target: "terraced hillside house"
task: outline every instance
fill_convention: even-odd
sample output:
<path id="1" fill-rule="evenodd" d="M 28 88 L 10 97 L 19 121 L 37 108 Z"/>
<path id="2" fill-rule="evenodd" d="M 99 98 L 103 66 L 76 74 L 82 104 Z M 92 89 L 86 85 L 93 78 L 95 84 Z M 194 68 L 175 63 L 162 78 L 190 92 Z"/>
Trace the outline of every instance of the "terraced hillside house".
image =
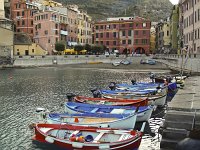
<path id="1" fill-rule="evenodd" d="M 15 26 L 15 32 L 22 33 L 27 33 L 30 37 L 32 41 L 33 39 L 33 14 L 38 11 L 40 4 L 38 3 L 32 2 L 32 0 L 28 1 L 22 0 L 11 0 L 10 7 L 11 14 L 11 18 L 14 22 Z"/>
<path id="2" fill-rule="evenodd" d="M 118 17 L 116 18 L 107 18 L 107 20 L 103 21 L 96 22 L 94 25 L 94 44 L 102 45 L 106 46 L 109 50 L 110 51 L 119 50 L 120 53 L 122 53 L 126 50 L 129 53 L 133 53 L 144 54 L 144 53 L 148 54 L 150 51 L 150 32 L 151 24 L 150 20 L 144 19 L 146 18 L 136 17 Z"/>

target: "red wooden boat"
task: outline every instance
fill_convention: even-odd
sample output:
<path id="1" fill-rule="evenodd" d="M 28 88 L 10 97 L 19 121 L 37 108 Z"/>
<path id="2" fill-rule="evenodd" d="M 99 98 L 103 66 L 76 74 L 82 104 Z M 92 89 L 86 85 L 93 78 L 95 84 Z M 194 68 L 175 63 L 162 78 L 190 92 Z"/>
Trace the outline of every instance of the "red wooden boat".
<path id="1" fill-rule="evenodd" d="M 44 143 L 53 144 L 51 145 L 57 146 L 61 148 L 65 148 L 68 150 L 80 149 L 85 150 L 103 149 L 122 150 L 134 150 L 138 149 L 139 146 L 141 141 L 142 135 L 142 131 L 112 129 L 108 128 L 85 127 L 83 126 L 75 126 L 59 124 L 36 124 L 35 127 L 35 134 L 33 138 L 33 140 L 35 140 Z M 144 129 L 144 125 L 143 124 L 142 130 Z"/>
<path id="2" fill-rule="evenodd" d="M 83 103 L 96 104 L 113 105 L 128 106 L 128 105 L 131 106 L 147 106 L 148 104 L 148 100 L 147 98 L 135 99 L 136 100 L 132 99 L 122 99 L 106 98 L 95 98 L 89 97 L 79 96 L 75 96 L 74 99 L 77 102 Z"/>

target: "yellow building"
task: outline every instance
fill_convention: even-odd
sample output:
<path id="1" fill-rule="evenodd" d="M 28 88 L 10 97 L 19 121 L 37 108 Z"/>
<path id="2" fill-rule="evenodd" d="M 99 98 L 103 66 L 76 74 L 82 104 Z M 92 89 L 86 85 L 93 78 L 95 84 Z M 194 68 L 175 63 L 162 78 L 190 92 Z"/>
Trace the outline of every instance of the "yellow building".
<path id="1" fill-rule="evenodd" d="M 42 4 L 45 6 L 56 7 L 61 7 L 62 5 L 63 4 L 50 0 L 43 0 Z"/>
<path id="2" fill-rule="evenodd" d="M 153 22 L 151 23 L 150 36 L 150 51 L 151 53 L 155 53 L 156 49 L 156 26 L 157 22 Z"/>
<path id="3" fill-rule="evenodd" d="M 47 51 L 43 50 L 38 44 L 34 43 L 30 44 L 20 44 L 14 45 L 14 55 L 17 56 L 15 55 L 26 56 L 24 55 L 28 56 L 32 56 L 45 55 L 47 54 Z"/>
<path id="4" fill-rule="evenodd" d="M 12 59 L 13 49 L 13 39 L 14 35 L 12 21 L 7 19 L 0 19 L 0 57 L 11 57 Z"/>
<path id="5" fill-rule="evenodd" d="M 47 53 L 47 51 L 45 50 L 40 46 L 36 43 L 32 43 L 32 42 L 29 36 L 25 33 L 15 33 L 14 38 L 14 50 L 13 54 L 16 56 L 17 55 L 24 56 L 26 56 L 24 55 L 29 56 L 46 55 Z"/>

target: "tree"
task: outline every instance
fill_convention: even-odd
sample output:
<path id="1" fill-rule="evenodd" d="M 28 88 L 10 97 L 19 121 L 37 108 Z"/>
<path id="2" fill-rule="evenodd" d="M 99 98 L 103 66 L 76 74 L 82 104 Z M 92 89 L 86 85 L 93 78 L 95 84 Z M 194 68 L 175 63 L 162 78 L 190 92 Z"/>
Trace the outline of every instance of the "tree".
<path id="1" fill-rule="evenodd" d="M 76 50 L 79 55 L 80 51 L 84 49 L 85 48 L 81 45 L 75 45 L 74 48 L 75 52 Z"/>
<path id="2" fill-rule="evenodd" d="M 91 45 L 87 44 L 85 44 L 84 49 L 85 47 L 85 51 L 86 49 L 88 53 L 89 51 L 89 54 L 92 50 L 92 49 Z"/>
<path id="3" fill-rule="evenodd" d="M 58 41 L 60 42 L 56 42 L 55 45 L 55 50 L 59 52 L 60 53 L 65 50 L 65 48 L 66 46 L 64 41 Z"/>
<path id="4" fill-rule="evenodd" d="M 92 52 L 95 54 L 99 54 L 103 52 L 103 46 L 99 45 L 93 45 L 92 48 Z"/>

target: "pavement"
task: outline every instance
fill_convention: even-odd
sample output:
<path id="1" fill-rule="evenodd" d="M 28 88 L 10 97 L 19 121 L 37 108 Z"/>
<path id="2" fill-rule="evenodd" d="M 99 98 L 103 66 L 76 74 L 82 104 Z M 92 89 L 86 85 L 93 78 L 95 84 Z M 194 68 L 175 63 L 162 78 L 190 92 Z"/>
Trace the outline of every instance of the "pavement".
<path id="1" fill-rule="evenodd" d="M 168 103 L 168 108 L 170 109 L 177 110 L 193 111 L 195 110 L 200 111 L 200 76 L 191 76 L 185 80 L 185 85 L 183 89 L 179 89 L 179 90 L 171 102 Z"/>

